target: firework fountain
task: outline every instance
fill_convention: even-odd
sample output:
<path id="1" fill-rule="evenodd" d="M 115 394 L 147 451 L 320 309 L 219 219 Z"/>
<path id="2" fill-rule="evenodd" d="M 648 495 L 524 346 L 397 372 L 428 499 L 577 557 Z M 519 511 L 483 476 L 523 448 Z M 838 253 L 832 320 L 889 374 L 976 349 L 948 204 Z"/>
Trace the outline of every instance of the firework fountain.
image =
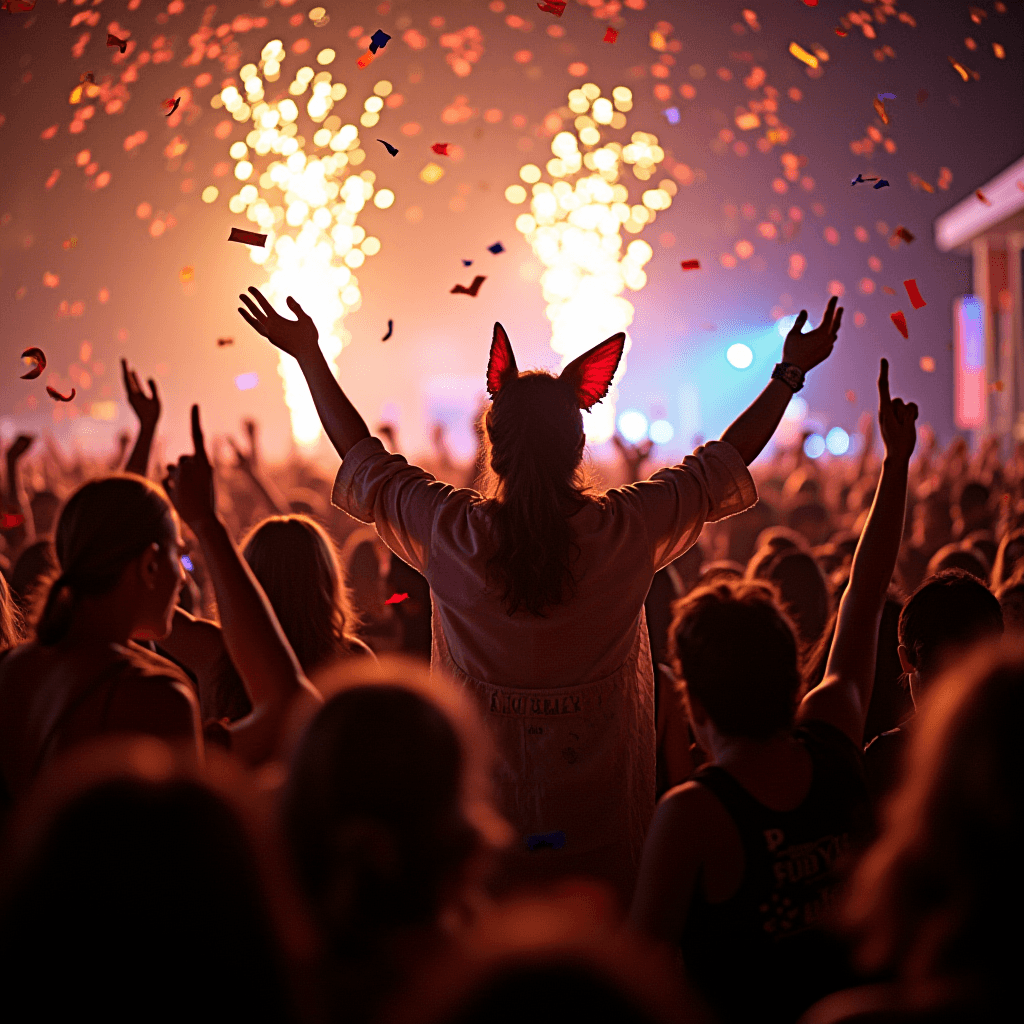
<path id="1" fill-rule="evenodd" d="M 302 293 L 304 307 L 321 328 L 320 345 L 332 367 L 351 337 L 343 324 L 347 314 L 360 308 L 361 294 L 354 271 L 381 249 L 381 242 L 356 223 L 367 201 L 384 210 L 393 205 L 396 195 L 389 189 L 377 188 L 375 172 L 355 170 L 366 160 L 358 128 L 330 112 L 349 92 L 344 82 L 332 81 L 331 71 L 302 66 L 278 99 L 266 100 L 265 88 L 281 79 L 285 51 L 281 40 L 272 40 L 264 46 L 259 64 L 248 64 L 239 70 L 240 87 L 226 86 L 212 104 L 224 107 L 239 122 L 253 123 L 245 140 L 232 143 L 229 153 L 235 161 L 234 177 L 243 185 L 228 203 L 231 213 L 243 214 L 268 236 L 265 248 L 251 248 L 251 258 L 268 272 L 265 294 L 280 310 L 288 294 Z M 279 366 L 294 439 L 304 447 L 318 442 L 322 427 L 295 359 L 281 352 Z M 374 126 L 393 85 L 379 80 L 364 103 L 360 123 L 366 129 Z M 312 124 L 311 140 L 299 133 L 300 107 L 308 92 L 304 110 Z M 318 54 L 315 61 L 322 66 L 334 62 L 335 52 L 327 48 Z M 217 200 L 218 190 L 211 186 L 203 196 L 209 203 Z"/>
<path id="2" fill-rule="evenodd" d="M 635 235 L 654 222 L 657 213 L 669 207 L 678 187 L 669 178 L 642 192 L 639 203 L 630 204 L 629 190 L 621 180 L 630 166 L 637 181 L 648 182 L 665 156 L 656 136 L 639 130 L 621 142 L 633 98 L 628 87 L 615 86 L 610 99 L 601 95 L 600 87 L 590 83 L 568 93 L 568 112 L 575 115 L 574 131 L 560 131 L 551 142 L 552 157 L 544 167 L 551 182 L 543 181 L 541 168 L 531 163 L 520 168 L 520 179 L 532 188 L 529 213 L 519 214 L 515 224 L 545 268 L 540 279 L 552 332 L 551 344 L 564 365 L 600 340 L 619 331 L 627 331 L 626 352 L 631 348 L 628 332 L 635 311 L 623 292 L 641 290 L 648 280 L 643 268 L 653 255 L 651 245 L 636 237 L 623 248 L 622 230 Z M 616 386 L 627 368 L 624 354 L 608 397 L 584 417 L 588 440 L 596 444 L 606 441 L 614 434 Z M 529 196 L 523 184 L 508 186 L 505 196 L 512 204 L 524 204 Z"/>

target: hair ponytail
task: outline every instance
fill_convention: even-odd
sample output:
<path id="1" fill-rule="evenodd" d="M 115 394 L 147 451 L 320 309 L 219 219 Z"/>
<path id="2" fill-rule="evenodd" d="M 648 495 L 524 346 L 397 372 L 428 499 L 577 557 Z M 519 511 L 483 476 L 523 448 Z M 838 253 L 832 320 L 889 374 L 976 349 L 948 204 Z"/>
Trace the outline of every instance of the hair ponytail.
<path id="1" fill-rule="evenodd" d="M 40 644 L 51 646 L 63 640 L 71 629 L 77 598 L 84 596 L 96 596 L 108 593 L 114 589 L 128 565 L 154 543 L 167 543 L 169 532 L 175 530 L 172 508 L 161 488 L 139 476 L 121 474 L 89 481 L 74 493 L 61 511 L 56 530 L 54 544 L 61 573 L 51 584 L 35 626 L 35 635 Z"/>

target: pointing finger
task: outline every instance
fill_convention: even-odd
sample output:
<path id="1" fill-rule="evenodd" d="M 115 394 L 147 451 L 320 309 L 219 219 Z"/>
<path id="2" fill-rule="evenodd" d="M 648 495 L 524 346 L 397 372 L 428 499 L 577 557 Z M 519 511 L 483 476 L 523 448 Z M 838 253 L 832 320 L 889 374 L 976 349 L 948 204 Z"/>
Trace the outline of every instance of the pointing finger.
<path id="1" fill-rule="evenodd" d="M 203 461 L 208 461 L 205 446 L 204 437 L 200 421 L 200 414 L 198 404 L 194 404 L 191 409 L 191 428 L 195 457 Z"/>
<path id="2" fill-rule="evenodd" d="M 838 300 L 838 296 L 833 295 L 828 302 L 823 318 L 821 326 L 825 327 L 831 331 L 832 320 L 834 316 L 836 307 Z"/>
<path id="3" fill-rule="evenodd" d="M 150 390 L 150 396 L 151 400 L 158 401 L 159 397 L 158 393 L 157 386 L 154 379 L 149 379 L 148 382 Z"/>
<path id="4" fill-rule="evenodd" d="M 837 335 L 841 325 L 841 321 L 844 310 L 841 306 L 836 312 L 835 316 L 832 323 L 831 332 L 833 335 Z"/>
<path id="5" fill-rule="evenodd" d="M 267 316 L 271 316 L 275 312 L 272 305 L 258 289 L 254 287 L 250 287 L 248 290 L 259 302 Z"/>
<path id="6" fill-rule="evenodd" d="M 890 395 L 888 373 L 889 367 L 887 359 L 881 358 L 880 371 L 878 381 L 878 385 L 880 401 L 883 407 L 891 407 L 892 403 Z"/>
<path id="7" fill-rule="evenodd" d="M 798 315 L 794 324 L 790 332 L 799 334 L 802 330 L 808 319 L 808 315 L 806 310 L 801 310 Z"/>

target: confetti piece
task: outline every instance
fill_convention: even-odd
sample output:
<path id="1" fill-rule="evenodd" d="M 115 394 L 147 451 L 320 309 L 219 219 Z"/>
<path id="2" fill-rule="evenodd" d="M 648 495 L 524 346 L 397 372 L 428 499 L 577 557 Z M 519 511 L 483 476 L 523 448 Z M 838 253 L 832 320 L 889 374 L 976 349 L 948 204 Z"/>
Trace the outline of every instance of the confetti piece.
<path id="1" fill-rule="evenodd" d="M 845 393 L 846 400 L 851 403 L 854 403 L 856 400 L 856 396 L 855 392 L 851 390 L 847 390 Z"/>
<path id="2" fill-rule="evenodd" d="M 253 232 L 237 228 L 232 228 L 228 241 L 240 242 L 246 244 L 262 247 L 266 245 L 267 235 Z"/>
<path id="3" fill-rule="evenodd" d="M 107 38 L 107 46 L 117 46 L 122 54 L 126 52 L 127 45 L 127 41 L 123 40 L 112 34 L 108 33 Z"/>
<path id="4" fill-rule="evenodd" d="M 357 66 L 361 69 L 365 68 L 374 60 L 375 56 L 373 52 L 368 50 L 367 52 L 360 56 L 357 62 Z"/>
<path id="5" fill-rule="evenodd" d="M 904 226 L 898 226 L 894 231 L 891 240 L 901 240 L 908 244 L 914 241 L 915 236 L 909 232 Z"/>
<path id="6" fill-rule="evenodd" d="M 385 601 L 385 605 L 396 605 L 408 599 L 408 593 L 394 593 Z"/>
<path id="7" fill-rule="evenodd" d="M 564 12 L 566 5 L 566 0 L 548 0 L 548 2 L 540 2 L 536 5 L 542 12 L 551 13 L 560 18 Z"/>
<path id="8" fill-rule="evenodd" d="M 180 97 L 176 97 L 164 101 L 163 106 L 167 109 L 169 108 L 168 112 L 166 116 L 171 116 L 177 109 L 180 103 Z"/>
<path id="9" fill-rule="evenodd" d="M 928 373 L 934 372 L 936 364 L 933 358 L 929 356 L 922 356 L 919 362 L 921 370 Z"/>
<path id="10" fill-rule="evenodd" d="M 216 343 L 218 347 L 222 347 L 234 344 L 234 338 L 229 337 L 227 338 L 218 338 Z"/>
<path id="11" fill-rule="evenodd" d="M 876 97 L 873 101 L 873 107 L 883 123 L 887 125 L 890 122 L 882 100 Z"/>
<path id="12" fill-rule="evenodd" d="M 248 372 L 235 377 L 235 384 L 238 390 L 243 391 L 254 389 L 258 384 L 258 374 L 255 372 Z"/>
<path id="13" fill-rule="evenodd" d="M 0 4 L 0 9 L 5 9 L 12 13 L 23 13 L 32 11 L 36 4 L 36 0 L 5 0 L 1 6 Z"/>
<path id="14" fill-rule="evenodd" d="M 431 148 L 433 152 L 439 155 L 448 155 L 448 143 L 434 143 Z"/>
<path id="15" fill-rule="evenodd" d="M 73 386 L 70 396 L 65 396 L 55 389 L 49 386 L 47 386 L 45 390 L 52 399 L 59 402 L 70 402 L 76 397 L 76 390 Z"/>
<path id="16" fill-rule="evenodd" d="M 878 98 L 883 100 L 886 99 L 897 99 L 896 95 L 891 93 L 882 93 L 878 94 Z"/>
<path id="17" fill-rule="evenodd" d="M 473 260 L 470 260 L 462 259 L 462 263 L 464 267 L 472 266 Z"/>
<path id="18" fill-rule="evenodd" d="M 397 155 L 399 151 L 398 149 L 386 141 L 382 139 L 377 139 L 377 141 L 383 144 L 388 152 L 393 157 Z"/>
<path id="19" fill-rule="evenodd" d="M 460 284 L 456 284 L 451 290 L 450 294 L 466 294 L 476 298 L 481 285 L 487 279 L 483 276 L 478 275 L 474 279 L 472 283 L 468 288 Z"/>
<path id="20" fill-rule="evenodd" d="M 997 42 L 993 42 L 992 44 L 994 55 L 999 59 L 1005 59 L 1005 50 L 1003 46 Z"/>
<path id="21" fill-rule="evenodd" d="M 526 841 L 527 849 L 531 852 L 543 849 L 552 849 L 559 850 L 564 848 L 565 844 L 565 833 L 562 831 L 534 835 L 526 837 Z"/>
<path id="22" fill-rule="evenodd" d="M 813 69 L 818 68 L 819 64 L 818 58 L 804 49 L 795 42 L 791 42 L 789 46 L 789 53 Z"/>
<path id="23" fill-rule="evenodd" d="M 835 27 L 834 31 L 837 36 L 845 38 L 848 34 L 847 31 L 839 27 Z"/>
<path id="24" fill-rule="evenodd" d="M 320 28 L 326 26 L 330 21 L 330 16 L 325 14 L 323 17 L 313 22 L 314 27 Z"/>
<path id="25" fill-rule="evenodd" d="M 952 57 L 947 57 L 952 66 L 966 83 L 972 76 L 976 79 L 981 77 L 977 73 L 972 71 L 953 59 Z"/>
<path id="26" fill-rule="evenodd" d="M 388 329 L 386 334 L 381 338 L 382 342 L 390 339 L 392 335 L 393 331 L 393 322 L 390 318 L 388 321 Z"/>
<path id="27" fill-rule="evenodd" d="M 392 37 L 386 33 L 382 29 L 377 29 L 372 36 L 369 47 L 369 52 L 376 54 L 378 50 L 386 47 L 387 43 Z"/>
<path id="28" fill-rule="evenodd" d="M 882 286 L 882 292 L 888 295 L 895 296 L 897 292 L 892 288 L 888 286 Z"/>
<path id="29" fill-rule="evenodd" d="M 699 259 L 690 259 L 681 261 L 681 266 L 684 271 L 700 269 L 700 263 Z"/>
<path id="30" fill-rule="evenodd" d="M 186 570 L 190 572 L 194 572 L 194 565 L 192 561 L 188 555 L 182 555 L 180 559 L 181 564 Z"/>
<path id="31" fill-rule="evenodd" d="M 889 187 L 890 183 L 884 179 L 879 179 L 873 187 L 875 190 L 880 189 L 884 187 Z"/>
<path id="32" fill-rule="evenodd" d="M 803 0 L 805 5 L 811 7 L 817 6 L 818 0 Z"/>
<path id="33" fill-rule="evenodd" d="M 492 245 L 488 247 L 488 251 L 496 255 L 501 253 L 505 251 L 504 247 L 501 242 L 497 242 Z"/>
<path id="34" fill-rule="evenodd" d="M 192 281 L 195 275 L 194 268 L 190 266 L 185 266 L 179 273 L 179 280 L 183 283 L 188 283 Z"/>
<path id="35" fill-rule="evenodd" d="M 679 123 L 680 119 L 680 110 L 676 107 L 671 107 L 664 110 L 663 113 L 669 123 L 674 125 Z"/>
<path id="36" fill-rule="evenodd" d="M 912 186 L 918 188 L 931 194 L 935 191 L 933 186 L 929 183 L 923 180 L 920 176 L 913 172 L 910 172 L 908 176 Z"/>
<path id="37" fill-rule="evenodd" d="M 0 528 L 5 529 L 12 529 L 21 526 L 24 522 L 24 518 L 21 514 L 13 513 L 4 513 L 0 518 Z"/>
<path id="38" fill-rule="evenodd" d="M 924 307 L 927 303 L 920 294 L 916 281 L 916 279 L 910 279 L 903 282 L 909 298 L 914 308 L 917 309 Z"/>
<path id="39" fill-rule="evenodd" d="M 902 311 L 897 311 L 890 314 L 890 318 L 905 339 L 909 339 L 909 336 L 905 316 Z"/>
<path id="40" fill-rule="evenodd" d="M 44 352 L 39 347 L 30 347 L 23 352 L 21 357 L 23 361 L 33 360 L 35 364 L 26 374 L 22 375 L 21 379 L 30 380 L 38 378 L 46 368 L 47 362 Z"/>
<path id="41" fill-rule="evenodd" d="M 611 27 L 608 27 L 602 40 L 607 43 L 615 43 L 618 35 L 618 30 Z"/>
<path id="42" fill-rule="evenodd" d="M 992 206 L 992 203 L 985 195 L 981 190 L 975 190 L 975 194 L 978 199 L 984 204 L 988 206 Z"/>

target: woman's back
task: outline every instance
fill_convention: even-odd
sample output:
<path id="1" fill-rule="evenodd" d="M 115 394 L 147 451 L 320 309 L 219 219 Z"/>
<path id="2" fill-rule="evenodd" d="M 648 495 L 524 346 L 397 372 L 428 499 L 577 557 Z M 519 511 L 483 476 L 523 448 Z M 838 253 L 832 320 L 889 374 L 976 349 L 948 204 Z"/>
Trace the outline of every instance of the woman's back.
<path id="1" fill-rule="evenodd" d="M 0 661 L 0 768 L 9 791 L 16 796 L 25 790 L 45 763 L 57 754 L 81 742 L 107 734 L 140 733 L 193 743 L 201 750 L 201 729 L 197 702 L 187 678 L 175 664 L 130 641 L 126 646 L 104 642 L 67 643 L 47 647 L 35 641 L 14 647 Z"/>

